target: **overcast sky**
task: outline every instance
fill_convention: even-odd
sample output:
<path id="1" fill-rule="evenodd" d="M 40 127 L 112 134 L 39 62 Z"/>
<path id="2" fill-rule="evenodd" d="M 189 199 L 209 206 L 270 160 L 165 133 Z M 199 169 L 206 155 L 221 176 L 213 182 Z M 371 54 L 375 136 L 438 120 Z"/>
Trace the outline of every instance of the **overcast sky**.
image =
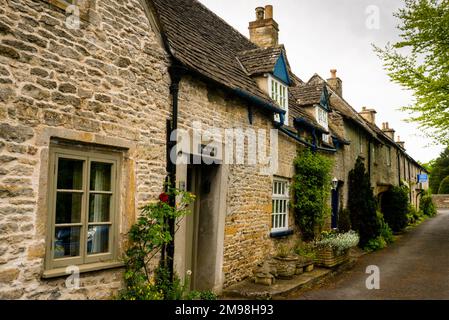
<path id="1" fill-rule="evenodd" d="M 247 37 L 249 37 L 248 22 L 255 20 L 255 7 L 271 4 L 274 6 L 274 19 L 278 22 L 280 31 L 280 43 L 285 45 L 290 64 L 294 72 L 305 82 L 316 72 L 326 79 L 330 76 L 329 70 L 333 68 L 338 70 L 337 74 L 343 81 L 343 97 L 359 112 L 363 105 L 378 110 L 376 121 L 378 126 L 387 121 L 405 143 L 406 151 L 417 160 L 426 162 L 437 157 L 443 148 L 424 136 L 414 123 L 408 123 L 403 120 L 408 117 L 407 113 L 398 110 L 401 106 L 410 105 L 413 101 L 411 94 L 389 80 L 380 60 L 372 51 L 372 43 L 382 47 L 389 41 L 393 42 L 398 39 L 399 31 L 395 28 L 399 21 L 392 15 L 402 4 L 403 0 L 264 0 L 199 0 L 204 4 Z"/>

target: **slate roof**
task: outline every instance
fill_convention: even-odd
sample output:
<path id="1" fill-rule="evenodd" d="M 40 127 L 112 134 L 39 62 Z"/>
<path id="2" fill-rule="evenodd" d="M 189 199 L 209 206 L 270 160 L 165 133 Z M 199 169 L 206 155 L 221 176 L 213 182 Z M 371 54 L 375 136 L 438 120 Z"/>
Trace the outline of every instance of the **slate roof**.
<path id="1" fill-rule="evenodd" d="M 199 2 L 195 0 L 151 0 L 158 16 L 163 32 L 166 37 L 172 55 L 187 67 L 229 88 L 242 90 L 256 96 L 271 105 L 275 105 L 268 95 L 259 88 L 255 80 L 248 75 L 237 58 L 240 53 L 253 50 L 258 50 L 260 48 Z"/>
<path id="2" fill-rule="evenodd" d="M 345 138 L 345 137 L 337 133 L 339 132 L 339 131 L 336 125 L 331 121 L 329 121 L 329 129 L 331 133 L 331 135 L 335 137 L 342 142 L 348 144 L 352 143 L 351 142 Z"/>
<path id="3" fill-rule="evenodd" d="M 302 118 L 306 120 L 310 125 L 324 132 L 328 131 L 317 122 L 315 118 L 309 115 L 304 109 L 304 108 L 297 104 L 293 98 L 289 98 L 289 115 L 290 119 L 289 123 L 293 123 L 293 119 L 296 118 Z"/>
<path id="4" fill-rule="evenodd" d="M 299 106 L 309 106 L 320 102 L 323 85 L 328 83 L 322 78 L 316 74 L 310 78 L 308 82 L 290 89 Z M 364 129 L 369 134 L 374 137 L 376 137 L 375 132 L 367 125 L 365 120 L 358 113 L 353 107 L 334 91 L 332 89 L 329 85 L 326 85 L 328 91 L 330 95 L 330 100 L 331 108 L 339 113 L 346 118 L 351 120 Z"/>
<path id="5" fill-rule="evenodd" d="M 248 50 L 238 53 L 237 57 L 240 62 L 250 76 L 257 75 L 267 73 L 273 73 L 276 63 L 283 52 L 283 45 L 267 48 L 259 48 Z"/>
<path id="6" fill-rule="evenodd" d="M 311 84 L 307 83 L 305 84 L 290 88 L 290 91 L 293 95 L 296 101 L 299 106 L 307 106 L 319 103 L 321 96 L 323 88 L 323 84 Z"/>

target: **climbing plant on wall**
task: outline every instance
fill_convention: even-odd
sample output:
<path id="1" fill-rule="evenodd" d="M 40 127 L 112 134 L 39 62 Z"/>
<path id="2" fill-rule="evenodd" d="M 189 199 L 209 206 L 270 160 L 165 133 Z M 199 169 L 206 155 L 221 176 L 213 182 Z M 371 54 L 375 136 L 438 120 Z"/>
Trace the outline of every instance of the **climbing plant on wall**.
<path id="1" fill-rule="evenodd" d="M 313 240 L 316 234 L 320 233 L 326 218 L 330 212 L 328 204 L 329 195 L 331 187 L 331 176 L 332 160 L 319 153 L 306 149 L 298 154 L 294 162 L 295 170 L 295 174 L 292 185 L 293 199 L 292 204 L 295 214 L 295 220 L 300 229 L 303 240 L 308 241 Z"/>
<path id="2" fill-rule="evenodd" d="M 189 213 L 188 207 L 194 200 L 194 195 L 186 192 L 182 192 L 174 189 L 170 189 L 169 193 L 162 193 L 159 197 L 159 201 L 151 203 L 141 208 L 141 213 L 136 222 L 131 228 L 128 235 L 129 236 L 130 244 L 124 256 L 125 268 L 125 288 L 121 293 L 119 298 L 126 300 L 152 300 L 165 299 L 174 300 L 183 298 L 184 289 L 180 282 L 180 278 L 176 277 L 171 281 L 166 265 L 167 261 L 164 260 L 159 263 L 159 267 L 153 270 L 150 268 L 156 264 L 154 260 L 159 258 L 163 247 L 171 242 L 172 238 L 168 222 L 168 218 L 180 219 Z M 174 207 L 170 205 L 169 200 L 170 195 L 177 198 L 177 205 Z"/>

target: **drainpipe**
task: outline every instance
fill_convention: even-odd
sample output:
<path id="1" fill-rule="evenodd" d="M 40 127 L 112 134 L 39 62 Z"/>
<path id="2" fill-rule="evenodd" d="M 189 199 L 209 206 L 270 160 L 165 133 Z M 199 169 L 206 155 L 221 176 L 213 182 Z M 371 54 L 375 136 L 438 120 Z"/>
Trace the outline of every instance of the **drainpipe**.
<path id="1" fill-rule="evenodd" d="M 170 150 L 176 145 L 176 141 L 170 141 L 171 134 L 178 128 L 178 106 L 179 86 L 182 76 L 186 72 L 187 68 L 175 63 L 169 67 L 169 72 L 171 80 L 170 88 L 170 92 L 172 99 L 172 119 L 167 121 L 167 167 L 166 190 L 176 187 L 176 164 L 171 162 L 170 155 Z M 169 230 L 172 240 L 162 251 L 161 260 L 162 263 L 166 259 L 170 280 L 173 281 L 174 277 L 174 250 L 175 228 L 175 218 L 169 218 L 167 222 L 169 226 Z M 175 207 L 176 203 L 175 195 L 171 193 L 169 200 L 170 206 Z"/>
<path id="2" fill-rule="evenodd" d="M 410 188 L 409 192 L 410 200 L 410 204 L 412 201 L 412 190 L 411 175 L 411 170 L 410 163 L 408 160 L 407 164 L 408 162 L 408 177 Z"/>
<path id="3" fill-rule="evenodd" d="M 368 141 L 368 171 L 370 183 L 371 185 L 371 165 L 372 159 L 371 152 L 371 148 L 372 142 L 370 138 Z"/>
<path id="4" fill-rule="evenodd" d="M 398 184 L 400 187 L 401 183 L 401 171 L 400 158 L 400 154 L 398 150 L 397 152 L 397 158 L 398 174 Z"/>

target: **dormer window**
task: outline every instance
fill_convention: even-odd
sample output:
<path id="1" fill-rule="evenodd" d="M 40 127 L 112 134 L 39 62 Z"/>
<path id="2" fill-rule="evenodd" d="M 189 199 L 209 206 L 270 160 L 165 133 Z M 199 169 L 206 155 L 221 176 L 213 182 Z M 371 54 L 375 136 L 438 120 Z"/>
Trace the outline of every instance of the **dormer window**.
<path id="1" fill-rule="evenodd" d="M 268 90 L 270 94 L 270 97 L 278 104 L 281 109 L 286 111 L 286 113 L 284 119 L 284 124 L 288 126 L 288 86 L 279 81 L 270 75 L 268 81 L 269 85 L 269 86 Z M 279 115 L 275 115 L 275 121 L 280 122 L 280 119 Z"/>
<path id="2" fill-rule="evenodd" d="M 324 108 L 318 105 L 316 107 L 316 117 L 318 124 L 327 130 L 328 130 L 328 111 L 324 109 Z M 323 134 L 322 137 L 323 142 L 328 143 L 330 143 L 330 138 L 329 134 Z"/>

